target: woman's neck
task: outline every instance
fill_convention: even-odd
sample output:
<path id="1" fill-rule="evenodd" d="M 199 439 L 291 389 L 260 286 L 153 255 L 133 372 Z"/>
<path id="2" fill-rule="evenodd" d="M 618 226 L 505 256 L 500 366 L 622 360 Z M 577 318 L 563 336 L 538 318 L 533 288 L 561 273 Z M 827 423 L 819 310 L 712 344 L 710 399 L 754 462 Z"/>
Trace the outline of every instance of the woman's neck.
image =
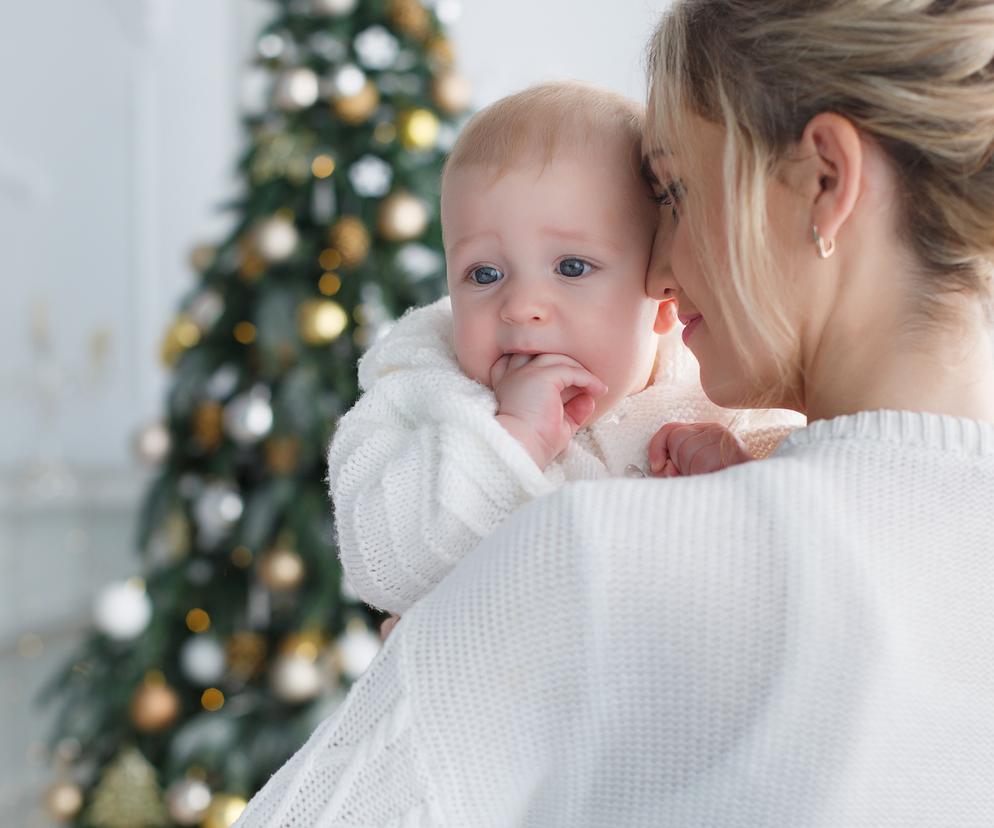
<path id="1" fill-rule="evenodd" d="M 865 410 L 893 409 L 926 412 L 994 422 L 994 337 L 976 298 L 961 298 L 946 302 L 958 324 L 944 321 L 919 326 L 910 334 L 906 318 L 878 316 L 859 330 L 840 313 L 824 331 L 819 347 L 807 358 L 804 407 L 809 420 L 824 419 Z"/>

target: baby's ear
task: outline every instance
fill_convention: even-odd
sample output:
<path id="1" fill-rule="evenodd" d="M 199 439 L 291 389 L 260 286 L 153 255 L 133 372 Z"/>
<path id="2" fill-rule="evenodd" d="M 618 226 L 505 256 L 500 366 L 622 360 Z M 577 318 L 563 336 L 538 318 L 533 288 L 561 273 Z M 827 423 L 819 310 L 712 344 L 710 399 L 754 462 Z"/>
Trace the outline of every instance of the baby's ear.
<path id="1" fill-rule="evenodd" d="M 667 300 L 659 303 L 653 329 L 656 334 L 664 335 L 670 332 L 678 322 L 677 308 L 677 304 L 675 300 Z"/>

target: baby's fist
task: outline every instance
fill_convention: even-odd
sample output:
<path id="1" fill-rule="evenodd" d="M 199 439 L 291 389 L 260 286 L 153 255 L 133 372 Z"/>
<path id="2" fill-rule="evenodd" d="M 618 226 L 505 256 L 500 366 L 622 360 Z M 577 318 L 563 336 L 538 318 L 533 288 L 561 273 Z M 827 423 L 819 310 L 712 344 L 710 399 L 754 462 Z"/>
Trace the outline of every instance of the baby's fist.
<path id="1" fill-rule="evenodd" d="M 688 476 L 713 472 L 734 465 L 749 461 L 754 459 L 734 434 L 725 427 L 716 423 L 667 423 L 650 439 L 649 450 L 650 469 L 653 476 L 662 477 Z"/>

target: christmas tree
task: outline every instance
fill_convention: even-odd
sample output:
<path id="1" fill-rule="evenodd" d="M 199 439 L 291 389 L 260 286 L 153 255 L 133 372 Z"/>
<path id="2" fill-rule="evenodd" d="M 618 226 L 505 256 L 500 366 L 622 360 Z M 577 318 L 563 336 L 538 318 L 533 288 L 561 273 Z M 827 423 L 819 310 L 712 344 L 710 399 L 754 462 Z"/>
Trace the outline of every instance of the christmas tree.
<path id="1" fill-rule="evenodd" d="M 198 279 L 164 338 L 161 356 L 174 372 L 163 421 L 140 432 L 136 449 L 157 468 L 138 519 L 139 576 L 107 587 L 96 601 L 94 631 L 46 693 L 61 703 L 52 743 L 62 776 L 49 796 L 49 809 L 75 826 L 230 825 L 250 797 L 335 707 L 378 649 L 378 615 L 360 603 L 341 578 L 325 481 L 325 454 L 337 419 L 357 398 L 356 361 L 377 335 L 407 307 L 432 301 L 445 290 L 437 205 L 442 161 L 468 103 L 467 82 L 455 71 L 452 47 L 443 30 L 458 8 L 453 0 L 273 0 L 274 16 L 257 40 L 258 62 L 271 74 L 269 106 L 242 119 L 250 144 L 237 166 L 242 192 L 230 205 L 234 227 L 226 239 L 196 246 L 191 257 Z"/>

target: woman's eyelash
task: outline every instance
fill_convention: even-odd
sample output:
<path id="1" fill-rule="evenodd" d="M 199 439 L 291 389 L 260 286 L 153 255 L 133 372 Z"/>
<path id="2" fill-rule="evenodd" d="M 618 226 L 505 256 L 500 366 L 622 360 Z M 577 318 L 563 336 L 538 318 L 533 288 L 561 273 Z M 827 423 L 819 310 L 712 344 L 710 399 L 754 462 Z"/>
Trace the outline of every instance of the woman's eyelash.
<path id="1" fill-rule="evenodd" d="M 653 194 L 650 198 L 656 205 L 667 206 L 674 206 L 681 200 L 684 190 L 681 182 L 669 182 L 663 189 L 662 193 L 658 195 Z"/>

